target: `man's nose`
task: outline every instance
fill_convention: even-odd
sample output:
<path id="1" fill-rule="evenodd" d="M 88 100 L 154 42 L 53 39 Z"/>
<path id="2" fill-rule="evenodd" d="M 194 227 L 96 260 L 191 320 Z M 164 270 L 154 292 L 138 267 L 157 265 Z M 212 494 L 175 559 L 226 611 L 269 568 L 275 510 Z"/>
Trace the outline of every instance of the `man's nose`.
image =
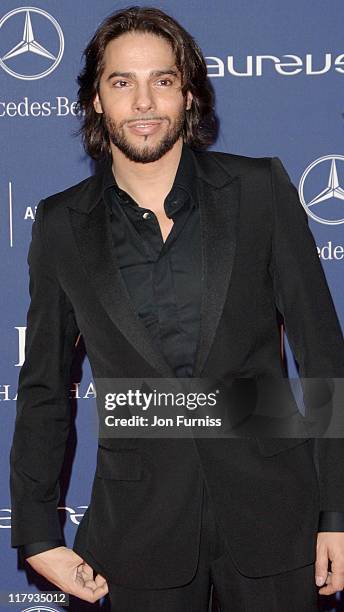
<path id="1" fill-rule="evenodd" d="M 154 108 L 155 107 L 153 94 L 151 90 L 148 86 L 141 86 L 136 89 L 133 105 L 134 110 L 146 111 Z"/>

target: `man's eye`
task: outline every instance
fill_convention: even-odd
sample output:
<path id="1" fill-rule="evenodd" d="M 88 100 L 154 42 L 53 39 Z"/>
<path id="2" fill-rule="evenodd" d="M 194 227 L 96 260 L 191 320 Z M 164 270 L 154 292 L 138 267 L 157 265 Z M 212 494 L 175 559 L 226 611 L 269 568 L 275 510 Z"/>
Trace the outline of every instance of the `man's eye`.
<path id="1" fill-rule="evenodd" d="M 126 81 L 116 81 L 118 82 L 114 82 L 113 85 L 116 86 L 121 86 L 118 88 L 123 88 L 121 87 L 124 83 L 125 86 L 127 83 Z"/>
<path id="2" fill-rule="evenodd" d="M 161 79 L 157 82 L 160 83 L 168 83 L 170 86 L 172 83 L 173 82 L 169 79 Z"/>

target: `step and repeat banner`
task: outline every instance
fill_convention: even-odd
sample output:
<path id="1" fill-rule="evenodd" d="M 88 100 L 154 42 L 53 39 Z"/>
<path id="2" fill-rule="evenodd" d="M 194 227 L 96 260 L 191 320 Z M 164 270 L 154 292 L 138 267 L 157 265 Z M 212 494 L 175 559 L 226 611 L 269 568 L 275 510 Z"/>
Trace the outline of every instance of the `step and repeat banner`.
<path id="1" fill-rule="evenodd" d="M 152 4 L 175 17 L 197 40 L 206 58 L 209 76 L 215 90 L 220 131 L 213 149 L 250 156 L 279 156 L 299 190 L 300 199 L 307 213 L 340 320 L 344 321 L 343 273 L 344 267 L 344 51 L 343 31 L 344 7 L 342 0 L 323 1 L 291 0 L 287 3 L 277 0 L 190 0 L 182 3 L 177 0 L 165 0 Z M 1 487 L 0 492 L 0 541 L 2 610 L 63 610 L 58 604 L 35 604 L 34 599 L 16 600 L 15 593 L 33 594 L 48 588 L 34 573 L 23 569 L 14 550 L 10 548 L 11 512 L 9 489 L 9 454 L 14 425 L 18 374 L 24 358 L 26 314 L 29 303 L 27 254 L 36 207 L 40 199 L 78 182 L 95 172 L 94 165 L 84 152 L 80 140 L 75 134 L 80 124 L 76 111 L 77 75 L 82 65 L 82 52 L 99 23 L 113 11 L 130 5 L 124 2 L 85 0 L 35 0 L 27 6 L 17 0 L 0 0 L 0 215 L 1 315 L 0 394 L 1 441 L 0 446 Z M 79 353 L 71 387 L 71 411 L 75 417 L 63 471 L 60 510 L 67 545 L 71 545 L 78 525 L 89 503 L 97 448 L 93 424 L 96 407 L 93 380 L 81 341 L 76 349 Z M 344 596 L 326 597 L 326 610 L 344 610 Z M 107 606 L 106 600 L 94 606 L 71 598 L 69 610 L 84 610 Z M 287 339 L 286 347 L 291 376 L 296 373 Z M 3 593 L 13 593 L 13 604 L 3 603 Z M 135 2 L 143 6 L 150 3 Z"/>

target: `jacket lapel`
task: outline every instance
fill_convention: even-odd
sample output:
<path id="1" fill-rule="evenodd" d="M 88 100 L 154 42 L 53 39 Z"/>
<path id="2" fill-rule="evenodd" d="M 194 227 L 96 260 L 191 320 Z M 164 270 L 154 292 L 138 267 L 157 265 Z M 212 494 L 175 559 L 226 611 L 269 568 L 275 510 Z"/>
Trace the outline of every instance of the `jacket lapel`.
<path id="1" fill-rule="evenodd" d="M 200 182 L 199 197 L 201 220 L 202 252 L 202 286 L 203 284 L 199 335 L 193 376 L 199 377 L 203 369 L 216 333 L 228 291 L 232 272 L 236 247 L 240 189 L 240 177 L 236 177 L 225 185 L 217 189 L 205 183 Z"/>
<path id="2" fill-rule="evenodd" d="M 81 214 L 70 208 L 70 217 L 76 242 L 78 246 L 83 265 L 87 275 L 94 288 L 95 292 L 108 315 L 126 338 L 148 363 L 164 377 L 173 377 L 174 373 L 162 354 L 157 351 L 150 338 L 148 331 L 138 316 L 135 310 L 121 275 L 112 239 L 110 222 L 103 200 L 100 201 L 89 214 Z"/>
<path id="3" fill-rule="evenodd" d="M 235 252 L 239 203 L 240 180 L 238 176 L 233 177 L 212 159 L 212 154 L 202 154 L 200 159 L 195 158 L 198 197 L 200 208 L 202 247 L 202 294 L 200 330 L 195 361 L 194 376 L 200 376 L 210 350 L 222 312 L 231 277 Z M 112 238 L 110 219 L 101 195 L 102 176 L 94 176 L 88 187 L 76 197 L 72 197 L 68 205 L 74 237 L 77 244 L 84 269 L 98 297 L 109 317 L 135 349 L 161 376 L 170 378 L 175 376 L 171 367 L 152 342 L 148 331 L 137 314 L 121 275 Z"/>

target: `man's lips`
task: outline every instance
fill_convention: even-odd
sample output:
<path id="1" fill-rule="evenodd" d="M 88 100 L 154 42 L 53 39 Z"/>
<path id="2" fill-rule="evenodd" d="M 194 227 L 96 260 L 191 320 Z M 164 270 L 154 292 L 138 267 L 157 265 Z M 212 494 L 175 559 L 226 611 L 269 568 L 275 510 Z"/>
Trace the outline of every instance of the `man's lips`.
<path id="1" fill-rule="evenodd" d="M 142 120 L 144 121 L 139 121 L 129 124 L 128 127 L 135 133 L 140 135 L 151 134 L 155 133 L 159 128 L 162 122 L 163 121 L 146 121 Z"/>

